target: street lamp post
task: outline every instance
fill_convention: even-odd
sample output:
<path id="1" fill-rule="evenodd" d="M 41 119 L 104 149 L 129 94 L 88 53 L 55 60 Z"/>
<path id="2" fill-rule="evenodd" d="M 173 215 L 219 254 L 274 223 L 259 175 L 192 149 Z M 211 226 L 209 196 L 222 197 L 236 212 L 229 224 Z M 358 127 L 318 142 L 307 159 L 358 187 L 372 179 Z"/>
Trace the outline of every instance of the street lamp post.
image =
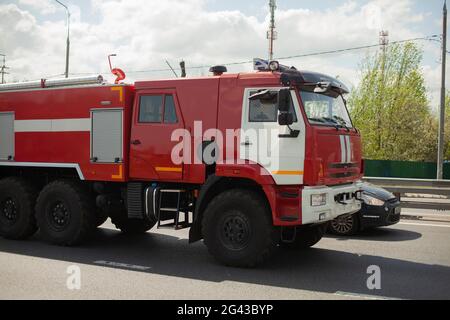
<path id="1" fill-rule="evenodd" d="M 58 0 L 54 0 L 58 3 L 65 8 L 65 9 L 67 13 L 67 35 L 66 54 L 66 61 L 65 74 L 65 78 L 68 78 L 69 74 L 69 62 L 70 42 L 70 12 L 67 6 Z"/>
<path id="2" fill-rule="evenodd" d="M 443 11 L 443 27 L 442 60 L 441 97 L 440 106 L 439 129 L 438 157 L 437 168 L 437 179 L 442 181 L 443 177 L 444 149 L 444 137 L 445 127 L 446 87 L 446 66 L 447 44 L 447 6 L 445 0 Z"/>

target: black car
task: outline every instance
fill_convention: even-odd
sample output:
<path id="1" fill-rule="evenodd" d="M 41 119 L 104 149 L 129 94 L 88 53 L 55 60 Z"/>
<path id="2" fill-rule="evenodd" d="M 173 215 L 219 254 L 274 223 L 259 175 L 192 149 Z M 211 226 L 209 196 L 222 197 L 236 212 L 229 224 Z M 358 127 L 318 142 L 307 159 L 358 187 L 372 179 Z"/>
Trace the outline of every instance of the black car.
<path id="1" fill-rule="evenodd" d="M 369 184 L 364 184 L 363 189 L 363 202 L 361 211 L 353 215 L 346 215 L 339 217 L 331 222 L 329 228 L 329 232 L 339 235 L 353 235 L 363 230 L 377 227 L 381 227 L 393 225 L 399 222 L 401 213 L 400 200 L 393 194 L 379 187 Z"/>

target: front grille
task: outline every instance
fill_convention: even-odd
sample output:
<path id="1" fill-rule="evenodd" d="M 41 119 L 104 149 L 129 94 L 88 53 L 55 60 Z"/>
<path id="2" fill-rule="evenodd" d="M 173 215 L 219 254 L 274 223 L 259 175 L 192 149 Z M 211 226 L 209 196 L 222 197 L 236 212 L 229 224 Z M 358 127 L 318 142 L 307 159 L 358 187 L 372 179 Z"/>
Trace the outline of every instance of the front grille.
<path id="1" fill-rule="evenodd" d="M 356 173 L 350 172 L 346 172 L 342 173 L 335 173 L 329 175 L 331 176 L 329 177 L 338 179 L 341 178 L 347 178 L 352 177 L 357 175 Z"/>
<path id="2" fill-rule="evenodd" d="M 342 169 L 353 168 L 357 168 L 358 166 L 358 164 L 356 163 L 333 163 L 329 165 L 329 168 L 334 169 Z"/>

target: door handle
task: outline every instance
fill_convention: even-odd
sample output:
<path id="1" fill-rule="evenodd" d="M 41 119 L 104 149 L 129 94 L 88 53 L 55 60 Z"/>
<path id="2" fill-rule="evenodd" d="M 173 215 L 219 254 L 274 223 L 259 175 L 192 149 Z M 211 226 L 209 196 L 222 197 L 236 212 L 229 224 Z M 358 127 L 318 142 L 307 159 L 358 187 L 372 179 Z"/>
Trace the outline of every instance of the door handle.
<path id="1" fill-rule="evenodd" d="M 141 141 L 139 140 L 135 140 L 131 141 L 131 144 L 134 145 L 140 145 L 141 143 Z"/>
<path id="2" fill-rule="evenodd" d="M 249 141 L 245 141 L 247 142 L 241 143 L 242 146 L 250 146 L 254 144 Z"/>

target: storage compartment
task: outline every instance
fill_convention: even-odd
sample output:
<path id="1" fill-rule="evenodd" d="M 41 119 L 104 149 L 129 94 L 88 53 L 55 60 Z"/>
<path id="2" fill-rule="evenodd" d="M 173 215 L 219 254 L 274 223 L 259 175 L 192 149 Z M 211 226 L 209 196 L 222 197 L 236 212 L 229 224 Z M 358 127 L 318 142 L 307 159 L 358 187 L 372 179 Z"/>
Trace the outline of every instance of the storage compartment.
<path id="1" fill-rule="evenodd" d="M 10 161 L 14 160 L 14 113 L 0 113 L 0 161 Z"/>
<path id="2" fill-rule="evenodd" d="M 101 163 L 121 163 L 123 160 L 123 109 L 100 109 L 91 111 L 92 126 L 91 137 L 91 161 Z"/>

